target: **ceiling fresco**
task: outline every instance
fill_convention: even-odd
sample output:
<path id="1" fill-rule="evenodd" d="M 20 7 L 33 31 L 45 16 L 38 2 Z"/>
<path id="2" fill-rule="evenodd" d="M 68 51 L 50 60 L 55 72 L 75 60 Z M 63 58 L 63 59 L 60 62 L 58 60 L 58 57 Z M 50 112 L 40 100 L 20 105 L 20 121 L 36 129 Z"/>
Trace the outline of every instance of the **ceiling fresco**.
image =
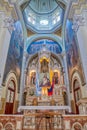
<path id="1" fill-rule="evenodd" d="M 61 48 L 60 44 L 55 41 L 47 39 L 40 39 L 42 40 L 38 40 L 33 42 L 28 46 L 27 50 L 28 54 L 34 54 L 40 51 L 49 51 L 53 53 L 58 54 L 62 52 L 62 48 Z"/>

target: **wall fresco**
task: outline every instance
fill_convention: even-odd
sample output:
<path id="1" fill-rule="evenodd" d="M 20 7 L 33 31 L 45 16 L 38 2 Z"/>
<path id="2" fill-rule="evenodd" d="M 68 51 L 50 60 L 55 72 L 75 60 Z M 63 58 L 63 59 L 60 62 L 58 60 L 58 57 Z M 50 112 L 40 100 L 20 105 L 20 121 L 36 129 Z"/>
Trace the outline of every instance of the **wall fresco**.
<path id="1" fill-rule="evenodd" d="M 40 51 L 41 49 L 42 51 L 42 48 L 52 52 L 58 54 L 62 52 L 62 49 L 59 43 L 56 42 L 48 39 L 40 39 L 42 40 L 38 40 L 33 42 L 28 46 L 27 50 L 28 54 L 34 54 Z"/>
<path id="2" fill-rule="evenodd" d="M 70 83 L 71 85 L 71 79 L 72 75 L 76 69 L 78 71 L 81 77 L 83 85 L 85 82 L 85 80 L 83 70 L 81 64 L 80 56 L 78 47 L 78 43 L 75 33 L 72 28 L 72 21 L 68 20 L 67 19 L 66 25 L 66 29 L 65 32 L 66 30 L 65 37 L 65 46 L 67 58 L 68 71 L 69 75 Z"/>
<path id="3" fill-rule="evenodd" d="M 10 41 L 10 43 L 8 51 L 7 59 L 5 68 L 3 81 L 4 83 L 7 75 L 10 71 L 14 71 L 16 73 L 18 82 L 19 83 L 21 71 L 22 64 L 23 50 L 24 43 L 23 36 L 23 32 L 22 27 L 20 21 L 16 21 L 14 24 L 14 28 L 15 28 L 12 33 Z"/>

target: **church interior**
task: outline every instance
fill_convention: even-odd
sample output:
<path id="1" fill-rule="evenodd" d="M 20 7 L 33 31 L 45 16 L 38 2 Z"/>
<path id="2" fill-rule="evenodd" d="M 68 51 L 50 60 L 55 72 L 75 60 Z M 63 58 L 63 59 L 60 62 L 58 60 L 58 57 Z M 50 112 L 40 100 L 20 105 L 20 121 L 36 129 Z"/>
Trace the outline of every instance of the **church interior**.
<path id="1" fill-rule="evenodd" d="M 87 0 L 0 0 L 0 130 L 63 130 L 87 130 Z"/>

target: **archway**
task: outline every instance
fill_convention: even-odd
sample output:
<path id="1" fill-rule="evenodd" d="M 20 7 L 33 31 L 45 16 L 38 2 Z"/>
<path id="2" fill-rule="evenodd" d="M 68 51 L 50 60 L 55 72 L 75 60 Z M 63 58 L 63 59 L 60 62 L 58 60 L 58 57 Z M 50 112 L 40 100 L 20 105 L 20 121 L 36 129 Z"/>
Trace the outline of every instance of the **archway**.
<path id="1" fill-rule="evenodd" d="M 75 103 L 76 113 L 79 114 L 79 109 L 77 103 L 80 99 L 81 97 L 80 82 L 79 84 L 79 82 L 76 78 L 73 83 L 73 87 L 74 99 Z"/>
<path id="2" fill-rule="evenodd" d="M 82 130 L 82 126 L 79 122 L 75 122 L 72 127 L 72 130 Z"/>
<path id="3" fill-rule="evenodd" d="M 8 83 L 7 90 L 6 103 L 5 110 L 5 114 L 13 114 L 14 101 L 15 97 L 15 83 L 13 79 L 10 79 Z"/>
<path id="4" fill-rule="evenodd" d="M 18 98 L 18 85 L 17 78 L 16 74 L 12 71 L 10 71 L 7 76 L 5 82 L 5 87 L 3 91 L 4 93 L 5 102 L 4 111 L 5 114 L 12 114 L 17 112 L 18 100 L 17 96 Z"/>

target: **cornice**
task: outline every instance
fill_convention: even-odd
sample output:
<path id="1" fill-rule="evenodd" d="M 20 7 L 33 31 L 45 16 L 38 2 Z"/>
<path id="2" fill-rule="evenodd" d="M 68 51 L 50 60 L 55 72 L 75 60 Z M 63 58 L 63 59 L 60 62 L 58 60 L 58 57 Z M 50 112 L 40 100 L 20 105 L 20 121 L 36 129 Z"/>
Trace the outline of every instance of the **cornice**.
<path id="1" fill-rule="evenodd" d="M 4 13 L 8 16 L 12 16 L 14 18 L 12 19 L 17 19 L 18 18 L 13 4 L 10 4 L 8 0 L 0 0 L 0 11 L 6 12 Z"/>
<path id="2" fill-rule="evenodd" d="M 71 7 L 69 13 L 69 19 L 72 19 L 73 21 L 73 26 L 72 27 L 75 32 L 77 32 L 80 26 L 84 26 L 86 22 L 85 16 L 83 15 L 85 10 L 86 12 L 87 10 L 87 0 L 77 0 L 79 1 L 73 0 L 75 1 L 72 1 Z"/>

